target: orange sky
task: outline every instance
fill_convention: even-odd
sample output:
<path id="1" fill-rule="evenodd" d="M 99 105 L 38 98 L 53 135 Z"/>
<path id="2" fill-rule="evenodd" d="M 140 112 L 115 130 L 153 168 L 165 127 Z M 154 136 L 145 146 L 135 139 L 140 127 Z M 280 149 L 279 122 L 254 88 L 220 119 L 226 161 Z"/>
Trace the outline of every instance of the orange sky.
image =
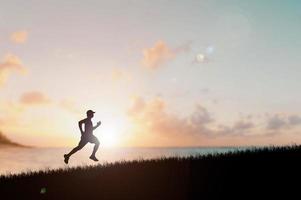
<path id="1" fill-rule="evenodd" d="M 222 1 L 217 4 L 213 1 L 170 2 L 164 1 L 90 1 L 79 3 L 53 0 L 38 2 L 29 0 L 16 7 L 16 1 L 12 0 L 0 6 L 0 130 L 12 140 L 29 145 L 40 146 L 72 146 L 77 144 L 80 134 L 76 123 L 85 117 L 86 110 L 91 109 L 96 111 L 94 122 L 101 120 L 102 124 L 94 133 L 100 140 L 102 146 L 227 146 L 285 144 L 300 143 L 301 108 L 299 104 L 300 95 L 300 44 L 301 28 L 297 22 L 300 17 L 299 5 L 284 4 L 280 6 L 255 1 L 247 7 L 243 3 Z M 275 11 L 267 18 L 259 8 L 272 6 Z"/>

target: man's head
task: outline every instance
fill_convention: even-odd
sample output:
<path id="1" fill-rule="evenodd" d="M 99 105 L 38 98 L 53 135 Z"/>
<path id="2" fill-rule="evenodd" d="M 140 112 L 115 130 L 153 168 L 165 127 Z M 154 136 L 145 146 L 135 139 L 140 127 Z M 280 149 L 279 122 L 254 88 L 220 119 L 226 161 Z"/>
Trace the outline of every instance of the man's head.
<path id="1" fill-rule="evenodd" d="M 88 118 L 93 118 L 94 116 L 94 114 L 95 112 L 91 110 L 88 110 L 86 113 Z"/>

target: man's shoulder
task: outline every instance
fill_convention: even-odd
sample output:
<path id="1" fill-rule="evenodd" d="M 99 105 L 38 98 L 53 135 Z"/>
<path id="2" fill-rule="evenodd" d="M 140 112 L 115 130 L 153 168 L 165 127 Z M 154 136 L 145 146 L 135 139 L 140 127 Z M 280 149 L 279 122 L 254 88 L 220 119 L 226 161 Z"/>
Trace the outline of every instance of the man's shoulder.
<path id="1" fill-rule="evenodd" d="M 84 123 L 87 122 L 88 118 L 83 118 L 85 119 L 83 119 L 79 121 Z"/>
<path id="2" fill-rule="evenodd" d="M 86 123 L 92 122 L 92 120 L 88 118 L 86 118 L 82 120 Z"/>

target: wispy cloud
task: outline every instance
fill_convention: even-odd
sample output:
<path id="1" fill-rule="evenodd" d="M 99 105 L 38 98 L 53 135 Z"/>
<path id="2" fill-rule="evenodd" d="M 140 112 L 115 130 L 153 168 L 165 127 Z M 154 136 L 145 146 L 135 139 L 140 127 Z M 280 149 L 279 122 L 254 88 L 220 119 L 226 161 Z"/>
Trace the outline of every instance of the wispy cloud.
<path id="1" fill-rule="evenodd" d="M 37 91 L 29 91 L 31 92 L 26 92 L 21 95 L 20 100 L 21 103 L 27 105 L 38 105 L 49 104 L 51 101 L 49 97 L 45 94 L 41 92 Z"/>
<path id="2" fill-rule="evenodd" d="M 143 97 L 135 97 L 132 104 L 127 113 L 130 120 L 133 125 L 133 129 L 131 132 L 135 138 L 139 137 L 140 139 L 139 143 L 147 143 L 153 145 L 174 145 L 181 139 L 183 144 L 184 139 L 190 139 L 193 132 L 192 128 L 185 119 L 181 119 L 175 115 L 170 114 L 166 112 L 166 102 L 161 98 L 157 97 L 146 102 Z"/>
<path id="3" fill-rule="evenodd" d="M 248 134 L 250 134 L 250 131 L 255 128 L 256 128 L 256 126 L 252 121 L 248 120 L 239 120 L 235 122 L 234 123 L 232 126 L 222 125 L 218 125 L 217 129 L 213 132 L 215 136 L 245 136 Z"/>
<path id="4" fill-rule="evenodd" d="M 268 116 L 266 126 L 266 128 L 268 131 L 272 131 L 273 133 L 282 131 L 283 130 L 293 128 L 299 125 L 301 125 L 301 117 L 298 115 L 292 114 L 294 115 L 277 114 L 275 114 L 271 116 Z"/>
<path id="5" fill-rule="evenodd" d="M 175 55 L 169 47 L 162 41 L 157 41 L 154 46 L 150 48 L 146 49 L 143 50 L 143 57 L 144 55 L 142 62 L 145 67 L 152 69 L 156 69 L 158 68 L 165 63 L 173 58 L 174 58 Z"/>
<path id="6" fill-rule="evenodd" d="M 135 128 L 135 133 L 139 133 L 141 137 L 146 138 L 153 139 L 154 144 L 157 144 L 156 140 L 159 138 L 171 145 L 184 144 L 194 144 L 198 141 L 201 143 L 206 140 L 244 138 L 249 137 L 247 138 L 269 137 L 273 133 L 279 133 L 283 130 L 287 131 L 301 125 L 301 117 L 297 115 L 286 115 L 282 116 L 275 114 L 266 119 L 256 120 L 250 117 L 245 118 L 241 117 L 230 124 L 221 124 L 214 118 L 212 113 L 205 107 L 203 105 L 197 104 L 193 112 L 189 116 L 184 117 L 168 112 L 168 103 L 160 97 L 153 98 L 147 101 L 142 97 L 139 96 L 134 98 L 132 104 L 127 113 Z M 181 142 L 189 140 L 189 143 Z"/>
<path id="7" fill-rule="evenodd" d="M 177 54 L 191 50 L 190 49 L 190 43 L 185 44 L 175 48 L 170 48 L 164 41 L 160 40 L 155 43 L 153 47 L 144 49 L 143 52 L 143 57 L 142 62 L 143 66 L 144 66 L 150 69 L 157 69 L 161 67 L 169 61 L 175 58 Z"/>
<path id="8" fill-rule="evenodd" d="M 288 126 L 286 119 L 281 117 L 281 116 L 278 115 L 274 115 L 269 118 L 268 117 L 267 124 L 266 128 L 269 130 L 279 130 L 283 128 Z"/>
<path id="9" fill-rule="evenodd" d="M 20 44 L 24 44 L 27 40 L 28 36 L 28 32 L 25 30 L 21 30 L 23 31 L 18 31 L 11 34 L 10 39 L 13 43 Z"/>
<path id="10" fill-rule="evenodd" d="M 26 72 L 26 68 L 23 65 L 21 60 L 15 55 L 11 54 L 7 54 L 4 58 L 2 62 L 0 62 L 0 86 L 1 86 L 6 83 L 7 80 L 9 76 L 12 72 L 16 72 L 24 74 Z"/>
<path id="11" fill-rule="evenodd" d="M 132 104 L 128 110 L 127 113 L 129 116 L 133 117 L 138 114 L 143 112 L 145 108 L 146 104 L 145 100 L 142 97 L 138 96 L 134 96 L 132 99 Z"/>
<path id="12" fill-rule="evenodd" d="M 162 140 L 167 139 L 163 142 L 167 142 L 171 145 L 181 144 L 184 140 L 189 143 L 184 143 L 188 145 L 194 143 L 202 143 L 204 139 L 208 139 L 216 137 L 242 136 L 256 125 L 249 121 L 237 121 L 232 126 L 222 125 L 216 125 L 216 121 L 206 107 L 199 104 L 197 105 L 192 113 L 186 117 L 180 117 L 177 115 L 168 112 L 168 106 L 166 101 L 159 97 L 154 98 L 146 102 L 143 98 L 138 96 L 133 99 L 133 102 L 127 113 L 130 119 L 136 128 L 135 131 L 144 137 L 154 138 L 155 136 L 160 137 Z M 150 142 L 156 142 L 155 140 Z"/>
<path id="13" fill-rule="evenodd" d="M 288 122 L 291 126 L 300 125 L 301 125 L 301 117 L 297 115 L 292 115 L 288 116 Z"/>

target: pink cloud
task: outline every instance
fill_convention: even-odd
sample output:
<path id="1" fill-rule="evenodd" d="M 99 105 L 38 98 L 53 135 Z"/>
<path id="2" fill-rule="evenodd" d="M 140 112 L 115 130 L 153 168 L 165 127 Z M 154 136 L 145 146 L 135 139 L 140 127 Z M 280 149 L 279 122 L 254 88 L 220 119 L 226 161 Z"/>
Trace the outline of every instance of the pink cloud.
<path id="1" fill-rule="evenodd" d="M 229 138 L 235 139 L 235 138 L 256 136 L 253 131 L 255 131 L 259 124 L 255 124 L 250 120 L 244 119 L 240 119 L 229 125 L 219 124 L 205 106 L 198 104 L 196 105 L 194 111 L 189 115 L 185 117 L 181 117 L 173 113 L 168 112 L 168 105 L 166 101 L 159 97 L 154 98 L 147 101 L 141 97 L 134 97 L 131 107 L 129 107 L 127 114 L 135 129 L 134 131 L 142 142 L 153 144 L 159 145 L 200 145 L 204 144 L 205 145 L 217 142 L 218 141 L 222 143 L 225 140 L 229 140 Z"/>
<path id="2" fill-rule="evenodd" d="M 163 146 L 165 145 L 169 146 L 178 145 L 190 145 L 197 141 L 196 138 L 200 139 L 202 135 L 198 133 L 196 127 L 191 123 L 190 119 L 185 118 L 181 118 L 176 115 L 168 113 L 166 110 L 167 103 L 161 98 L 157 97 L 146 102 L 142 97 L 135 97 L 133 101 L 132 105 L 127 112 L 128 116 L 135 127 L 134 132 L 139 135 L 139 142 L 143 143 L 147 143 L 153 145 Z"/>
<path id="3" fill-rule="evenodd" d="M 28 37 L 28 32 L 25 30 L 21 30 L 23 31 L 19 31 L 12 33 L 10 37 L 11 41 L 17 44 L 22 44 L 26 42 Z"/>
<path id="4" fill-rule="evenodd" d="M 23 93 L 20 98 L 20 102 L 27 105 L 38 105 L 47 104 L 51 102 L 48 96 L 43 93 L 36 91 L 31 91 L 29 92 Z"/>
<path id="5" fill-rule="evenodd" d="M 144 66 L 150 69 L 158 69 L 169 61 L 175 58 L 177 54 L 191 50 L 190 49 L 190 43 L 185 44 L 180 46 L 176 48 L 172 48 L 168 47 L 166 43 L 164 41 L 160 40 L 155 43 L 153 47 L 144 49 L 143 52 L 143 57 L 142 62 L 143 66 Z"/>
<path id="6" fill-rule="evenodd" d="M 26 69 L 23 65 L 20 59 L 16 56 L 12 54 L 7 54 L 4 58 L 2 62 L 0 62 L 0 86 L 6 83 L 7 80 L 10 74 L 13 72 L 23 73 L 23 75 L 26 71 Z"/>

